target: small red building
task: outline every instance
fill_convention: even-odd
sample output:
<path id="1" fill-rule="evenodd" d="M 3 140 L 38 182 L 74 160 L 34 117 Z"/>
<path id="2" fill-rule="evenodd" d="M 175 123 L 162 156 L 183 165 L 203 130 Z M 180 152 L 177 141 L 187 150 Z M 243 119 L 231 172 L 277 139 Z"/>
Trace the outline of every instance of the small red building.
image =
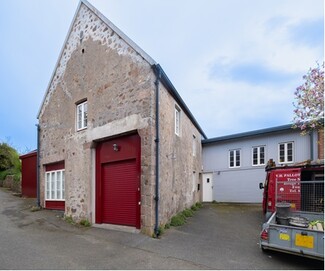
<path id="1" fill-rule="evenodd" d="M 31 152 L 26 154 L 19 157 L 21 159 L 22 165 L 22 196 L 27 197 L 36 198 L 37 196 L 37 150 L 35 150 Z"/>

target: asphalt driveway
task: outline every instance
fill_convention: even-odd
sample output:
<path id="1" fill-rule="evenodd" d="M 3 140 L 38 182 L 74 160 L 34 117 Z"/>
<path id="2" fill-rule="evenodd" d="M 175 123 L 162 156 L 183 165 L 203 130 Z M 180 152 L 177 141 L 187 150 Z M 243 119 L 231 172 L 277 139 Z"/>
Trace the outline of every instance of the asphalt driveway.
<path id="1" fill-rule="evenodd" d="M 0 192 L 0 269 L 238 269 L 323 269 L 323 262 L 274 252 L 263 253 L 258 246 L 258 236 L 262 221 L 260 206 L 256 205 L 234 205 L 214 204 L 206 205 L 195 214 L 184 226 L 167 230 L 161 239 L 155 239 L 139 234 L 94 228 L 88 228 L 73 226 L 64 221 L 61 213 L 47 210 L 31 212 L 29 208 L 35 204 L 35 200 L 16 197 L 1 187 Z"/>

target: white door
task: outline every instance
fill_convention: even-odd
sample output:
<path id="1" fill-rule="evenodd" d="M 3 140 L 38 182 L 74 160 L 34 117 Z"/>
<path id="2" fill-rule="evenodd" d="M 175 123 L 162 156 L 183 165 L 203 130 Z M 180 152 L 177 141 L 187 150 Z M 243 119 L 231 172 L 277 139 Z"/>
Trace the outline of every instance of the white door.
<path id="1" fill-rule="evenodd" d="M 212 178 L 213 174 L 211 173 L 206 173 L 204 174 L 203 175 L 203 202 L 212 202 L 213 200 L 213 182 Z"/>

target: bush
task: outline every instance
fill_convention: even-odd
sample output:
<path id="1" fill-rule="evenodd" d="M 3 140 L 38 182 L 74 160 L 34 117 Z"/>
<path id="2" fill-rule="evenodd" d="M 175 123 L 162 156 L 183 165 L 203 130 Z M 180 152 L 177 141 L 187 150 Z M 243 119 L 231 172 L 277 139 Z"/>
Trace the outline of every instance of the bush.
<path id="1" fill-rule="evenodd" d="M 186 217 L 192 217 L 194 214 L 192 210 L 190 209 L 186 209 L 181 213 Z"/>
<path id="2" fill-rule="evenodd" d="M 79 224 L 85 227 L 90 227 L 91 225 L 91 224 L 88 219 L 84 219 L 80 221 Z"/>
<path id="3" fill-rule="evenodd" d="M 13 168 L 20 170 L 21 170 L 21 163 L 19 157 L 19 155 L 17 151 L 6 143 L 0 143 L 0 171 L 2 171 Z"/>
<path id="4" fill-rule="evenodd" d="M 186 221 L 186 217 L 181 213 L 178 214 L 172 217 L 170 224 L 170 226 L 179 226 L 184 225 Z"/>
<path id="5" fill-rule="evenodd" d="M 74 225 L 76 224 L 71 215 L 69 216 L 64 216 L 64 220 L 68 223 Z"/>
<path id="6" fill-rule="evenodd" d="M 194 211 L 196 211 L 202 207 L 203 206 L 202 203 L 198 202 L 189 208 L 188 208 L 179 213 L 171 218 L 171 221 L 165 225 L 164 229 L 168 229 L 172 226 L 175 227 L 183 225 L 186 223 L 188 217 L 192 217 L 194 215 Z"/>
<path id="7" fill-rule="evenodd" d="M 18 152 L 13 148 L 6 143 L 0 143 L 0 179 L 3 180 L 5 179 L 7 175 L 15 175 L 14 179 L 15 181 L 19 181 L 20 180 L 21 170 L 21 163 L 20 161 Z"/>

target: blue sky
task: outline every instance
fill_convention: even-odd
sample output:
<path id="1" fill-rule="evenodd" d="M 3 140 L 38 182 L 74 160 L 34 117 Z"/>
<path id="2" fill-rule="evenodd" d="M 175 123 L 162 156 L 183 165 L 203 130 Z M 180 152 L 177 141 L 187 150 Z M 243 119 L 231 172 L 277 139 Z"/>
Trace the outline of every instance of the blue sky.
<path id="1" fill-rule="evenodd" d="M 301 84 L 303 75 L 318 62 L 322 62 L 324 57 L 324 0 L 203 0 L 166 0 L 162 1 L 140 0 L 88 0 L 93 5 L 161 65 L 209 138 L 291 123 L 293 116 L 293 95 L 295 88 Z M 36 117 L 65 38 L 79 2 L 78 0 L 0 0 L 0 31 L 1 35 L 0 66 L 0 92 L 1 98 L 0 115 L 3 121 L 0 130 L 0 141 L 8 141 L 22 153 L 36 148 Z"/>

